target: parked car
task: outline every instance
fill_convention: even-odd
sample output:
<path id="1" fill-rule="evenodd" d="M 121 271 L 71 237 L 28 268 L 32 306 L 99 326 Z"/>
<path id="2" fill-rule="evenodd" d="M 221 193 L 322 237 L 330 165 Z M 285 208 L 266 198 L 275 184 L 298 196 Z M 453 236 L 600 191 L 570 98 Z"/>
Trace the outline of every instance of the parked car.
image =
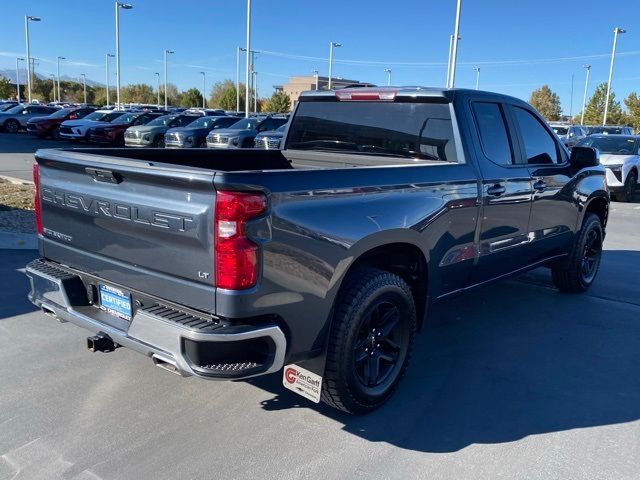
<path id="1" fill-rule="evenodd" d="M 578 125 L 574 125 L 558 123 L 551 123 L 550 126 L 558 136 L 562 142 L 567 148 L 571 148 L 576 145 L 579 141 L 588 135 L 586 128 Z"/>
<path id="2" fill-rule="evenodd" d="M 107 352 L 124 345 L 146 355 L 157 366 L 180 375 L 214 379 L 240 379 L 279 371 L 285 386 L 306 397 L 352 413 L 370 412 L 392 397 L 409 363 L 416 334 L 435 301 L 541 266 L 550 267 L 554 284 L 564 292 L 584 292 L 595 283 L 610 205 L 604 170 L 593 147 L 574 147 L 570 156 L 543 119 L 530 105 L 516 98 L 473 90 L 396 87 L 303 92 L 286 134 L 283 150 L 185 150 L 159 149 L 87 151 L 39 150 L 34 168 L 36 221 L 42 257 L 26 266 L 31 288 L 28 298 L 48 315 L 89 329 L 88 348 Z"/>
<path id="3" fill-rule="evenodd" d="M 220 109 L 196 108 L 189 108 L 184 111 L 185 114 L 193 115 L 206 116 L 225 116 L 226 114 L 224 110 Z"/>
<path id="4" fill-rule="evenodd" d="M 0 112 L 3 112 L 15 106 L 19 105 L 20 104 L 16 101 L 7 101 L 3 102 L 0 102 Z"/>
<path id="5" fill-rule="evenodd" d="M 168 148 L 183 148 L 206 147 L 206 137 L 210 132 L 229 127 L 240 119 L 239 117 L 219 116 L 205 116 L 198 119 L 186 126 L 168 129 L 165 135 L 165 146 Z"/>
<path id="6" fill-rule="evenodd" d="M 601 134 L 614 134 L 629 135 L 633 135 L 633 129 L 628 126 L 588 126 L 588 135 Z"/>
<path id="7" fill-rule="evenodd" d="M 121 110 L 110 110 L 102 109 L 93 112 L 81 119 L 77 120 L 68 120 L 63 122 L 60 126 L 59 134 L 61 138 L 76 140 L 82 140 L 89 141 L 90 128 L 109 123 L 124 114 L 125 112 Z"/>
<path id="8" fill-rule="evenodd" d="M 600 153 L 600 161 L 606 168 L 606 179 L 609 190 L 615 199 L 625 202 L 632 202 L 639 186 L 640 170 L 640 136 L 618 135 L 604 135 L 600 134 L 587 137 L 578 143 L 578 146 L 591 147 L 597 149 Z"/>
<path id="9" fill-rule="evenodd" d="M 89 107 L 72 107 L 60 109 L 48 116 L 44 117 L 39 117 L 33 118 L 27 122 L 27 133 L 40 137 L 47 137 L 58 138 L 61 124 L 67 120 L 78 120 L 83 118 L 89 114 L 95 111 L 95 108 Z"/>
<path id="10" fill-rule="evenodd" d="M 57 109 L 50 107 L 38 105 L 17 105 L 3 112 L 0 112 L 0 128 L 9 133 L 16 133 L 21 129 L 25 129 L 29 120 L 35 117 L 43 116 L 47 116 L 57 111 Z"/>
<path id="11" fill-rule="evenodd" d="M 262 132 L 257 135 L 254 140 L 254 148 L 273 150 L 281 149 L 281 142 L 284 136 L 287 127 L 286 123 L 275 130 Z"/>
<path id="12" fill-rule="evenodd" d="M 274 130 L 287 123 L 287 117 L 252 117 L 242 119 L 226 129 L 217 130 L 209 134 L 206 140 L 208 148 L 249 148 L 253 147 L 255 137 L 260 132 Z"/>
<path id="13" fill-rule="evenodd" d="M 201 117 L 192 115 L 176 114 L 168 114 L 155 118 L 145 125 L 129 127 L 125 132 L 124 136 L 125 146 L 130 147 L 151 147 L 162 148 L 165 146 L 164 141 L 165 132 L 170 128 L 185 126 Z"/>
<path id="14" fill-rule="evenodd" d="M 138 112 L 128 112 L 116 118 L 107 124 L 91 127 L 89 131 L 89 139 L 91 143 L 112 145 L 119 146 L 125 146 L 125 141 L 124 136 L 127 129 L 133 126 L 144 125 L 152 120 L 162 116 L 162 113 L 140 111 Z"/>

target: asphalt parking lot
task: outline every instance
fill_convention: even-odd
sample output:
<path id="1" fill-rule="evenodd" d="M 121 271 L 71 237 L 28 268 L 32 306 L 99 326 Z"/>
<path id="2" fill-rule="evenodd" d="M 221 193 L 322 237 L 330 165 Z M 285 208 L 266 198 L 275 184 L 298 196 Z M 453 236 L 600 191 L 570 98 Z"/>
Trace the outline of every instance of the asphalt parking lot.
<path id="1" fill-rule="evenodd" d="M 70 324 L 60 324 L 38 312 L 26 299 L 28 287 L 21 268 L 38 254 L 33 251 L 0 250 L 0 479 L 114 479 L 243 478 L 502 479 L 640 479 L 640 204 L 613 203 L 601 271 L 594 287 L 587 295 L 564 295 L 551 288 L 549 274 L 544 269 L 434 306 L 425 329 L 418 339 L 413 363 L 397 395 L 383 408 L 365 417 L 351 417 L 307 401 L 282 388 L 279 374 L 243 382 L 212 382 L 175 376 L 154 367 L 149 359 L 123 348 L 109 354 L 89 353 L 85 347 L 86 332 Z M 20 135 L 10 140 L 0 133 L 0 175 L 29 176 L 34 141 Z"/>

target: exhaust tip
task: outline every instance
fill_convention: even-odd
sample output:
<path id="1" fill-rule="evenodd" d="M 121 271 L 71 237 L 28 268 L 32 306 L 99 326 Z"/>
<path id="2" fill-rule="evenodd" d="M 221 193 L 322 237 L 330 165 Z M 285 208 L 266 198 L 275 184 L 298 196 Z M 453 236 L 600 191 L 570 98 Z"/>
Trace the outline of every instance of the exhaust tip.
<path id="1" fill-rule="evenodd" d="M 152 358 L 153 363 L 158 367 L 175 374 L 182 376 L 182 374 L 175 363 L 160 357 L 154 354 Z"/>

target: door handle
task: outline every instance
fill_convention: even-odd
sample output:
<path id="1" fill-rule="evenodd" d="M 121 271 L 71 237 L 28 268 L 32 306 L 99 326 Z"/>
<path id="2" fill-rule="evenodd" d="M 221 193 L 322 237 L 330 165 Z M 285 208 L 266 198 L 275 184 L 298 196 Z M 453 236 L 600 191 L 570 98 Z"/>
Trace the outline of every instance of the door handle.
<path id="1" fill-rule="evenodd" d="M 540 180 L 536 182 L 533 184 L 534 191 L 535 190 L 539 192 L 543 192 L 546 190 L 547 186 L 547 184 L 542 180 Z"/>
<path id="2" fill-rule="evenodd" d="M 488 195 L 497 197 L 501 196 L 506 193 L 506 187 L 500 184 L 495 184 L 487 189 L 487 193 Z"/>

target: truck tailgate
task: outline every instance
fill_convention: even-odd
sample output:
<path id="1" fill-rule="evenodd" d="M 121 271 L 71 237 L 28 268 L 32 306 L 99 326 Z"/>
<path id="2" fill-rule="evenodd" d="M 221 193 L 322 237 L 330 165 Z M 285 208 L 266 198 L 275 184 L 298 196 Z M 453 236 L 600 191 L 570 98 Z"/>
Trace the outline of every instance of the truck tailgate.
<path id="1" fill-rule="evenodd" d="M 37 152 L 43 232 L 42 254 L 47 258 L 100 277 L 115 284 L 213 313 L 215 309 L 213 278 L 213 214 L 215 194 L 213 183 L 215 172 L 189 167 L 158 165 L 143 161 L 76 152 L 48 151 Z"/>

